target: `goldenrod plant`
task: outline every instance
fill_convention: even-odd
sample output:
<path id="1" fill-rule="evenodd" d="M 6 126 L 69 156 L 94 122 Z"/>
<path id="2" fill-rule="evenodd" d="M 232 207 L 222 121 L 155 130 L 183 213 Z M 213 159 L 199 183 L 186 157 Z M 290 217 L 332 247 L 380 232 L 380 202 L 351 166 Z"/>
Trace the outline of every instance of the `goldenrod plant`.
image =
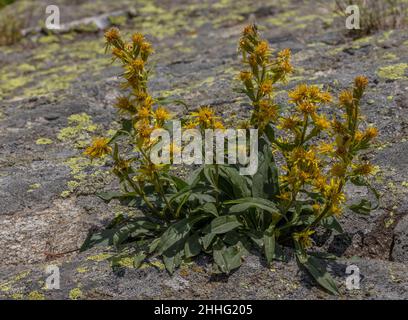
<path id="1" fill-rule="evenodd" d="M 119 179 L 121 191 L 99 194 L 105 200 L 120 199 L 129 205 L 143 208 L 143 216 L 134 218 L 116 217 L 104 231 L 90 234 L 83 245 L 82 250 L 101 244 L 114 246 L 119 252 L 111 259 L 114 266 L 124 257 L 133 257 L 134 266 L 138 267 L 147 259 L 155 257 L 162 258 L 167 269 L 171 274 L 183 262 L 203 253 L 212 255 L 214 273 L 228 273 L 239 267 L 251 249 L 263 252 L 268 264 L 285 259 L 283 247 L 290 247 L 294 250 L 297 262 L 311 274 L 322 287 L 334 294 L 338 292 L 336 284 L 324 267 L 322 255 L 313 252 L 313 237 L 318 227 L 341 233 L 342 229 L 337 219 L 343 213 L 346 202 L 344 187 L 349 183 L 369 188 L 378 199 L 378 195 L 369 183 L 369 176 L 375 173 L 374 167 L 359 154 L 368 148 L 378 132 L 376 128 L 363 125 L 360 104 L 369 80 L 362 76 L 356 78 L 352 87 L 340 93 L 336 100 L 329 92 L 315 85 L 302 84 L 289 91 L 287 106 L 279 105 L 275 100 L 276 84 L 287 82 L 294 70 L 291 61 L 291 51 L 287 49 L 274 53 L 267 41 L 261 39 L 255 25 L 249 25 L 243 31 L 238 48 L 242 56 L 242 71 L 238 74 L 239 91 L 248 98 L 253 108 L 247 119 L 239 124 L 240 128 L 258 129 L 258 170 L 253 176 L 240 175 L 238 166 L 231 164 L 203 164 L 191 174 L 188 179 L 175 175 L 171 165 L 156 165 L 148 152 L 159 142 L 151 137 L 152 130 L 159 128 L 171 131 L 171 113 L 163 106 L 165 100 L 152 97 L 148 89 L 148 59 L 153 52 L 152 47 L 142 34 L 135 33 L 129 42 L 123 40 L 117 28 L 106 31 L 106 47 L 123 68 L 121 88 L 127 93 L 117 99 L 116 106 L 122 118 L 122 128 L 111 138 L 99 137 L 84 151 L 90 158 L 111 157 L 113 161 L 113 172 Z M 214 129 L 225 130 L 225 125 L 210 106 L 202 106 L 184 118 L 184 128 Z M 367 214 L 375 207 L 367 199 L 349 206 L 356 213 Z M 176 146 L 170 145 L 171 152 L 174 157 Z M 329 108 L 333 111 L 328 114 L 323 111 Z"/>

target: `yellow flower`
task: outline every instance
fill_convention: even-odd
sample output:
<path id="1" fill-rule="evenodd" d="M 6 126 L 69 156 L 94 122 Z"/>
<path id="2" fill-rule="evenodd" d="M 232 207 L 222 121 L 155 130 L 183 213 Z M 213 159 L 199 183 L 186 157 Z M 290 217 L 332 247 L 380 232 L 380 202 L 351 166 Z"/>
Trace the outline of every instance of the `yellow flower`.
<path id="1" fill-rule="evenodd" d="M 145 41 L 141 44 L 140 48 L 141 52 L 141 56 L 144 61 L 146 61 L 149 55 L 153 53 L 154 51 L 150 43 L 146 41 Z"/>
<path id="2" fill-rule="evenodd" d="M 367 86 L 369 81 L 368 80 L 366 77 L 362 76 L 357 76 L 355 79 L 355 87 L 360 90 L 364 90 Z"/>
<path id="3" fill-rule="evenodd" d="M 290 192 L 286 192 L 282 193 L 278 196 L 277 197 L 282 200 L 285 201 L 290 201 L 292 196 L 292 193 Z"/>
<path id="4" fill-rule="evenodd" d="M 252 74 L 250 72 L 246 71 L 241 71 L 239 75 L 240 80 L 244 82 L 246 81 L 250 81 L 252 78 Z"/>
<path id="5" fill-rule="evenodd" d="M 315 126 L 322 130 L 325 130 L 330 128 L 330 122 L 325 115 L 317 115 L 317 114 L 313 116 L 313 119 Z"/>
<path id="6" fill-rule="evenodd" d="M 132 61 L 131 66 L 131 67 L 134 71 L 138 73 L 142 71 L 143 71 L 144 67 L 144 61 L 141 59 L 136 59 Z"/>
<path id="7" fill-rule="evenodd" d="M 95 138 L 91 146 L 87 147 L 84 153 L 86 155 L 93 159 L 94 158 L 100 158 L 108 154 L 112 151 L 112 148 L 108 145 L 109 139 L 105 138 L 101 137 L 103 138 Z"/>
<path id="8" fill-rule="evenodd" d="M 145 120 L 140 120 L 142 121 L 138 121 L 135 125 L 135 128 L 138 136 L 144 140 L 149 139 L 153 129 L 149 123 Z"/>
<path id="9" fill-rule="evenodd" d="M 319 191 L 324 191 L 326 187 L 327 183 L 327 178 L 321 175 L 318 175 L 313 181 L 313 186 Z"/>
<path id="10" fill-rule="evenodd" d="M 367 128 L 364 134 L 364 137 L 367 139 L 372 139 L 376 137 L 377 137 L 378 133 L 378 129 L 374 127 L 370 127 L 368 128 Z"/>
<path id="11" fill-rule="evenodd" d="M 357 131 L 355 134 L 355 141 L 360 142 L 364 137 L 364 133 L 360 131 Z"/>
<path id="12" fill-rule="evenodd" d="M 118 28 L 114 27 L 106 31 L 104 35 L 108 43 L 111 43 L 115 41 L 120 39 L 120 32 Z"/>
<path id="13" fill-rule="evenodd" d="M 330 212 L 336 216 L 340 217 L 339 216 L 341 215 L 342 211 L 341 207 L 339 205 L 335 204 L 333 204 L 330 209 Z"/>
<path id="14" fill-rule="evenodd" d="M 297 104 L 301 103 L 302 102 L 307 101 L 315 103 L 324 103 L 331 102 L 332 98 L 330 94 L 327 92 L 323 92 L 316 86 L 315 85 L 309 86 L 305 84 L 300 84 L 293 90 L 289 92 L 289 97 L 291 98 L 290 102 Z"/>
<path id="15" fill-rule="evenodd" d="M 312 210 L 313 208 L 314 213 L 316 216 L 319 215 L 319 214 L 321 210 L 321 205 L 318 203 L 316 203 L 312 205 Z"/>
<path id="16" fill-rule="evenodd" d="M 345 90 L 340 93 L 339 98 L 340 105 L 347 107 L 352 105 L 353 103 L 353 93 L 349 90 Z"/>
<path id="17" fill-rule="evenodd" d="M 166 108 L 162 107 L 158 107 L 154 113 L 154 116 L 157 121 L 161 124 L 165 121 L 169 119 L 170 119 L 170 114 Z"/>
<path id="18" fill-rule="evenodd" d="M 311 115 L 315 113 L 316 109 L 316 105 L 312 104 L 314 103 L 306 102 L 302 102 L 298 104 L 299 111 L 300 110 L 303 114 L 307 114 Z"/>
<path id="19" fill-rule="evenodd" d="M 200 123 L 190 120 L 184 124 L 183 127 L 185 129 L 195 129 L 199 124 Z"/>
<path id="20" fill-rule="evenodd" d="M 137 115 L 139 119 L 148 119 L 150 117 L 151 113 L 150 109 L 149 109 L 145 107 L 140 107 L 142 108 L 139 108 Z"/>
<path id="21" fill-rule="evenodd" d="M 139 33 L 136 33 L 132 35 L 132 40 L 135 45 L 139 46 L 143 43 L 144 39 L 144 38 L 143 34 Z"/>
<path id="22" fill-rule="evenodd" d="M 306 84 L 299 84 L 294 90 L 290 91 L 289 91 L 288 95 L 290 99 L 290 102 L 297 104 L 304 100 L 307 97 L 308 87 Z"/>
<path id="23" fill-rule="evenodd" d="M 325 103 L 331 102 L 332 101 L 332 97 L 330 93 L 326 91 L 324 92 L 320 92 L 319 97 L 320 102 Z"/>
<path id="24" fill-rule="evenodd" d="M 260 92 L 264 95 L 268 95 L 272 93 L 272 81 L 268 80 L 265 80 L 260 86 Z"/>
<path id="25" fill-rule="evenodd" d="M 344 165 L 344 164 L 339 163 L 335 163 L 332 167 L 330 171 L 332 175 L 337 177 L 341 177 L 346 173 L 346 169 Z"/>
<path id="26" fill-rule="evenodd" d="M 337 205 L 341 203 L 345 202 L 346 199 L 344 193 L 341 192 L 340 187 L 340 181 L 336 178 L 331 178 L 329 184 L 325 186 L 324 194 L 327 200 L 331 201 L 332 204 Z"/>
<path id="27" fill-rule="evenodd" d="M 205 106 L 206 107 L 202 107 L 196 112 L 192 112 L 191 115 L 195 118 L 197 122 L 205 128 L 209 128 L 211 127 L 213 122 L 217 117 L 215 117 L 215 114 L 212 108 Z"/>
<path id="28" fill-rule="evenodd" d="M 216 129 L 224 130 L 225 128 L 225 127 L 221 121 L 216 120 L 215 122 L 214 120 L 213 128 Z"/>
<path id="29" fill-rule="evenodd" d="M 265 58 L 269 51 L 269 46 L 267 42 L 268 41 L 260 41 L 258 45 L 256 46 L 254 51 L 257 56 L 261 58 Z"/>
<path id="30" fill-rule="evenodd" d="M 303 249 L 304 248 L 308 248 L 312 246 L 313 244 L 312 239 L 309 237 L 315 233 L 315 231 L 311 230 L 306 230 L 298 233 L 294 233 L 294 239 L 299 242 Z"/>
<path id="31" fill-rule="evenodd" d="M 368 163 L 364 163 L 354 167 L 353 173 L 359 175 L 369 175 L 374 173 L 375 169 L 375 168 L 372 164 Z"/>
<path id="32" fill-rule="evenodd" d="M 334 152 L 334 144 L 332 143 L 322 143 L 317 146 L 317 150 L 318 152 L 324 154 L 326 153 L 330 153 Z"/>
<path id="33" fill-rule="evenodd" d="M 256 26 L 253 24 L 249 25 L 248 25 L 244 27 L 243 32 L 242 31 L 243 36 L 254 36 L 257 32 Z"/>
<path id="34" fill-rule="evenodd" d="M 278 129 L 285 130 L 292 130 L 298 126 L 301 122 L 301 120 L 296 116 L 293 115 L 286 118 L 284 117 L 279 119 L 279 122 Z"/>
<path id="35" fill-rule="evenodd" d="M 265 127 L 267 124 L 276 120 L 278 113 L 278 111 L 277 106 L 272 104 L 268 101 L 262 100 L 259 104 L 259 108 L 258 121 L 260 125 L 261 128 Z"/>
<path id="36" fill-rule="evenodd" d="M 124 112 L 133 113 L 135 112 L 135 108 L 127 97 L 121 96 L 122 97 L 118 97 L 115 104 L 115 107 L 119 109 L 119 112 Z"/>
<path id="37" fill-rule="evenodd" d="M 291 50 L 288 48 L 286 48 L 282 50 L 278 53 L 278 58 L 282 60 L 289 60 L 291 56 Z"/>
<path id="38" fill-rule="evenodd" d="M 149 95 L 145 95 L 144 98 L 144 100 L 142 102 L 142 106 L 146 108 L 147 109 L 151 110 L 154 103 L 154 99 Z"/>
<path id="39" fill-rule="evenodd" d="M 346 131 L 346 129 L 343 124 L 339 121 L 335 119 L 331 122 L 331 127 L 334 132 L 340 134 L 344 134 Z"/>

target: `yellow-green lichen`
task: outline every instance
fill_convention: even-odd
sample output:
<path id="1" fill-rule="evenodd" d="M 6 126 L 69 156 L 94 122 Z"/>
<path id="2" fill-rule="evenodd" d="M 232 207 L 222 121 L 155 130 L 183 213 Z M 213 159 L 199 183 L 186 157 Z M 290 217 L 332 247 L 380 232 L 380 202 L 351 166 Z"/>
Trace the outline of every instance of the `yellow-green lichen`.
<path id="1" fill-rule="evenodd" d="M 397 64 L 387 66 L 381 67 L 377 70 L 377 72 L 378 76 L 384 79 L 395 80 L 408 79 L 405 75 L 406 69 L 408 68 L 408 64 L 406 63 L 401 63 Z"/>
<path id="2" fill-rule="evenodd" d="M 82 298 L 83 298 L 83 294 L 80 288 L 75 288 L 71 290 L 70 289 L 69 295 L 69 299 L 74 300 L 78 300 Z"/>
<path id="3" fill-rule="evenodd" d="M 69 190 L 63 190 L 65 191 L 61 192 L 60 196 L 63 198 L 66 198 L 70 196 L 72 192 Z"/>
<path id="4" fill-rule="evenodd" d="M 396 54 L 392 53 L 385 53 L 382 58 L 386 60 L 396 60 L 398 58 Z"/>
<path id="5" fill-rule="evenodd" d="M 104 261 L 110 258 L 112 255 L 108 253 L 101 253 L 99 254 L 87 257 L 86 259 L 90 261 L 99 262 Z"/>
<path id="6" fill-rule="evenodd" d="M 78 144 L 82 145 L 88 143 L 89 139 L 89 133 L 93 132 L 97 129 L 97 125 L 92 122 L 92 118 L 86 113 L 82 113 L 80 114 L 76 114 L 72 115 L 68 118 L 68 122 L 69 126 L 60 130 L 57 136 L 58 139 L 65 142 L 66 141 Z"/>
<path id="7" fill-rule="evenodd" d="M 28 299 L 31 300 L 45 300 L 45 298 L 44 294 L 38 291 L 33 291 L 28 294 Z"/>
<path id="8" fill-rule="evenodd" d="M 35 184 L 31 184 L 29 187 L 28 193 L 29 192 L 33 192 L 33 191 L 38 189 L 42 186 L 41 185 L 40 183 L 33 183 Z"/>
<path id="9" fill-rule="evenodd" d="M 130 257 L 124 257 L 117 261 L 117 264 L 122 267 L 130 268 L 134 268 L 134 259 Z"/>
<path id="10" fill-rule="evenodd" d="M 36 140 L 36 144 L 39 145 L 48 145 L 53 143 L 53 141 L 51 139 L 47 138 L 40 138 Z"/>
<path id="11" fill-rule="evenodd" d="M 79 273 L 86 273 L 88 270 L 88 268 L 86 267 L 79 267 L 75 270 Z"/>
<path id="12" fill-rule="evenodd" d="M 14 300 L 22 300 L 24 299 L 24 295 L 21 293 L 13 293 L 10 297 Z"/>
<path id="13" fill-rule="evenodd" d="M 157 260 L 146 263 L 142 263 L 142 266 L 141 264 L 140 269 L 145 269 L 153 267 L 159 268 L 157 269 L 161 270 L 165 270 L 165 266 L 161 261 Z"/>
<path id="14" fill-rule="evenodd" d="M 125 25 L 127 21 L 127 17 L 125 16 L 112 16 L 108 18 L 110 23 L 113 25 L 117 26 L 121 26 Z"/>

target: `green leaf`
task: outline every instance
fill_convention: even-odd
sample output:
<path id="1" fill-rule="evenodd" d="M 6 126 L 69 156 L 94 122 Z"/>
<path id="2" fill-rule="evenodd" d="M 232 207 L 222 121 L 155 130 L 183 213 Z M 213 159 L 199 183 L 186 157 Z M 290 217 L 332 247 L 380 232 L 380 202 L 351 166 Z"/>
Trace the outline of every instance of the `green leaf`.
<path id="1" fill-rule="evenodd" d="M 159 255 L 166 251 L 173 246 L 178 244 L 178 242 L 185 240 L 190 231 L 194 224 L 198 222 L 203 219 L 208 218 L 209 215 L 202 215 L 183 219 L 175 223 L 168 228 L 163 234 L 160 238 L 160 243 L 157 248 Z"/>
<path id="2" fill-rule="evenodd" d="M 244 176 L 240 175 L 238 169 L 232 167 L 226 166 L 221 166 L 220 169 L 220 176 L 221 176 L 227 180 L 232 187 L 232 188 L 235 198 L 239 198 L 246 197 L 250 196 L 250 191 L 247 185 L 247 182 Z"/>
<path id="3" fill-rule="evenodd" d="M 219 248 L 213 250 L 213 255 L 214 261 L 223 273 L 229 274 L 233 270 L 241 266 L 242 262 L 243 250 L 242 246 L 240 244 L 228 247 L 223 246 L 219 246 Z"/>
<path id="4" fill-rule="evenodd" d="M 242 224 L 240 223 L 235 215 L 223 215 L 225 216 L 220 216 L 212 220 L 210 226 L 210 232 L 214 234 L 223 234 L 232 230 L 233 230 L 238 227 L 242 226 Z"/>
<path id="5" fill-rule="evenodd" d="M 200 238 L 198 233 L 195 233 L 187 239 L 184 249 L 185 255 L 186 258 L 190 258 L 195 256 L 199 254 L 201 251 L 201 249 Z"/>
<path id="6" fill-rule="evenodd" d="M 165 177 L 166 178 L 176 186 L 177 191 L 179 191 L 189 186 L 189 185 L 187 182 L 180 178 L 176 176 L 168 174 L 166 174 Z"/>
<path id="7" fill-rule="evenodd" d="M 272 223 L 265 232 L 263 239 L 264 241 L 264 248 L 265 254 L 267 261 L 268 264 L 270 264 L 274 258 L 275 254 L 275 238 L 274 227 L 275 227 Z"/>
<path id="8" fill-rule="evenodd" d="M 272 198 L 278 194 L 279 194 L 278 170 L 273 157 L 272 152 L 268 145 L 265 145 L 263 152 L 260 152 L 260 157 L 261 159 L 259 164 L 257 173 L 253 176 L 252 183 L 252 196 L 259 198 Z"/>
<path id="9" fill-rule="evenodd" d="M 365 199 L 362 199 L 359 203 L 351 205 L 349 207 L 352 211 L 358 214 L 367 215 L 371 214 L 370 213 L 374 208 L 373 209 L 372 204 L 369 200 Z"/>
<path id="10" fill-rule="evenodd" d="M 229 212 L 232 213 L 239 213 L 244 212 L 251 208 L 258 208 L 266 211 L 271 213 L 280 215 L 279 211 L 274 202 L 272 202 L 266 199 L 261 198 L 257 198 L 250 197 L 229 201 L 224 202 L 224 204 L 232 204 L 234 205 L 230 207 Z"/>
<path id="11" fill-rule="evenodd" d="M 214 165 L 205 165 L 203 171 L 204 175 L 207 180 L 214 189 L 218 191 L 218 187 L 216 181 L 215 173 L 215 169 Z"/>
<path id="12" fill-rule="evenodd" d="M 263 233 L 259 231 L 253 230 L 249 230 L 251 231 L 246 231 L 245 233 L 259 249 L 263 248 L 264 244 L 264 242 Z"/>
<path id="13" fill-rule="evenodd" d="M 210 246 L 216 236 L 216 234 L 212 233 L 208 233 L 201 237 L 201 242 L 204 249 L 205 250 L 207 250 Z"/>
<path id="14" fill-rule="evenodd" d="M 124 193 L 115 191 L 111 191 L 109 192 L 101 192 L 96 195 L 103 200 L 108 202 L 112 200 L 113 199 L 123 199 L 135 197 L 138 195 L 135 193 Z"/>
<path id="15" fill-rule="evenodd" d="M 135 255 L 133 263 L 134 266 L 137 270 L 140 267 L 146 257 L 146 254 L 144 252 L 140 252 L 136 255 Z"/>
<path id="16" fill-rule="evenodd" d="M 342 227 L 338 221 L 334 216 L 328 216 L 330 217 L 323 218 L 320 223 L 324 228 L 331 230 L 333 230 L 340 234 L 344 233 Z"/>
<path id="17" fill-rule="evenodd" d="M 326 268 L 320 259 L 306 254 L 303 249 L 300 249 L 299 244 L 295 243 L 296 247 L 295 254 L 296 254 L 297 262 L 306 269 L 309 273 L 317 282 L 320 285 L 334 295 L 338 295 L 339 293 L 336 283 L 329 273 L 327 272 Z"/>
<path id="18" fill-rule="evenodd" d="M 89 234 L 80 248 L 80 252 L 82 252 L 91 248 L 95 246 L 96 245 L 103 245 L 108 246 L 113 244 L 113 237 L 117 229 L 107 229 L 99 232 Z"/>
<path id="19" fill-rule="evenodd" d="M 363 186 L 375 196 L 377 202 L 375 206 L 372 205 L 371 201 L 370 201 L 366 199 L 362 199 L 359 203 L 351 205 L 349 208 L 356 213 L 366 215 L 370 213 L 370 211 L 374 210 L 378 208 L 380 203 L 380 195 L 374 187 L 364 178 L 360 176 L 358 176 L 350 178 L 350 180 L 354 185 L 359 186 Z"/>
<path id="20" fill-rule="evenodd" d="M 212 203 L 206 203 L 203 205 L 196 208 L 195 210 L 191 211 L 191 213 L 195 213 L 202 212 L 209 213 L 217 217 L 219 216 L 218 211 L 214 203 L 210 202 Z"/>

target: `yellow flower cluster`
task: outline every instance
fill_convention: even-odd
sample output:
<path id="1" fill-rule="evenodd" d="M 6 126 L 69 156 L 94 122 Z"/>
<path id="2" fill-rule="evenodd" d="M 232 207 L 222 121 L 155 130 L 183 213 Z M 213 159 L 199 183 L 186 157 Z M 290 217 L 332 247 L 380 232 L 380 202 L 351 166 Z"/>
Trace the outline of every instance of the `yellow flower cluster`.
<path id="1" fill-rule="evenodd" d="M 215 115 L 215 111 L 211 107 L 207 106 L 204 106 L 199 108 L 196 112 L 192 112 L 190 115 L 190 119 L 184 126 L 185 129 L 191 129 L 199 127 L 203 129 L 225 129 L 223 124 L 219 117 Z"/>
<path id="2" fill-rule="evenodd" d="M 359 103 L 364 91 L 368 85 L 368 79 L 362 76 L 355 77 L 353 88 L 341 92 L 338 99 L 339 110 L 344 112 L 340 118 L 330 119 L 324 112 L 323 106 L 333 103 L 331 94 L 315 85 L 300 84 L 288 93 L 290 103 L 295 105 L 286 116 L 280 116 L 279 109 L 273 100 L 274 84 L 278 81 L 285 81 L 287 76 L 293 72 L 293 68 L 290 62 L 291 54 L 289 49 L 283 50 L 274 58 L 267 42 L 259 38 L 257 27 L 251 24 L 245 28 L 239 43 L 239 48 L 242 53 L 243 62 L 248 68 L 240 72 L 239 79 L 243 85 L 242 91 L 249 97 L 254 107 L 249 125 L 258 128 L 261 134 L 268 125 L 276 122 L 278 129 L 282 130 L 285 136 L 277 136 L 273 142 L 284 158 L 287 164 L 283 168 L 286 174 L 280 177 L 281 191 L 278 198 L 290 208 L 301 190 L 312 190 L 321 194 L 324 198 L 323 203 L 317 202 L 312 206 L 318 221 L 330 214 L 339 215 L 342 211 L 342 205 L 345 201 L 345 196 L 342 190 L 347 179 L 351 176 L 368 175 L 374 172 L 373 166 L 367 162 L 361 163 L 353 159 L 353 155 L 361 148 L 365 147 L 379 133 L 376 128 L 370 127 L 360 132 L 358 122 L 360 118 Z M 298 234 L 299 239 L 307 248 L 311 243 L 309 239 L 311 230 Z M 326 139 L 319 142 L 314 141 L 324 136 Z"/>
<path id="3" fill-rule="evenodd" d="M 277 120 L 278 111 L 277 106 L 273 99 L 274 84 L 280 81 L 285 81 L 287 76 L 293 72 L 293 68 L 290 62 L 291 54 L 290 49 L 285 49 L 279 52 L 275 58 L 272 54 L 272 50 L 269 46 L 268 42 L 260 38 L 257 29 L 255 25 L 248 25 L 243 31 L 242 36 L 239 42 L 239 49 L 242 53 L 242 60 L 247 69 L 240 72 L 239 78 L 245 89 L 242 91 L 251 99 L 254 110 L 250 124 L 263 132 L 268 124 Z"/>

